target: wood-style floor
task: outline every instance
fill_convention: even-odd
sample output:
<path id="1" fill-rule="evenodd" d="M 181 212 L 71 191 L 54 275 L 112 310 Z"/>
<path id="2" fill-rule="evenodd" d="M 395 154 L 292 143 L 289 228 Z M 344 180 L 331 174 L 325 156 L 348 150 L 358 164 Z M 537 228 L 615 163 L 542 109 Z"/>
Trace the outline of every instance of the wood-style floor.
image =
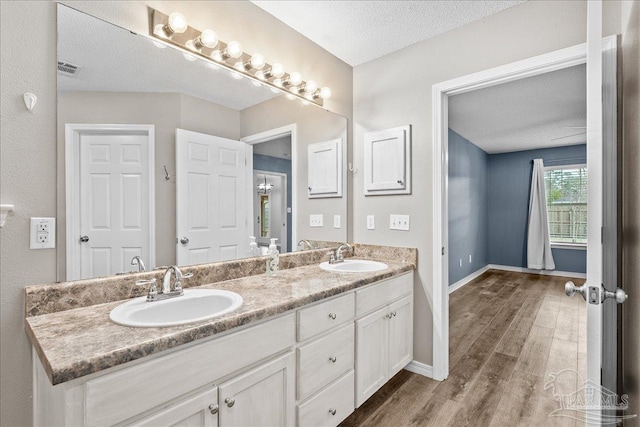
<path id="1" fill-rule="evenodd" d="M 445 381 L 439 382 L 404 370 L 399 373 L 340 425 L 347 426 L 576 426 L 584 423 L 565 417 L 549 417 L 550 413 L 560 407 L 552 393 L 569 394 L 581 389 L 584 380 L 586 343 L 586 305 L 579 295 L 569 298 L 563 294 L 566 278 L 490 270 L 478 278 L 450 295 L 450 375 Z M 544 389 L 551 378 L 549 374 L 558 372 L 569 369 L 556 377 L 555 388 Z M 583 281 L 573 280 L 578 286 Z"/>

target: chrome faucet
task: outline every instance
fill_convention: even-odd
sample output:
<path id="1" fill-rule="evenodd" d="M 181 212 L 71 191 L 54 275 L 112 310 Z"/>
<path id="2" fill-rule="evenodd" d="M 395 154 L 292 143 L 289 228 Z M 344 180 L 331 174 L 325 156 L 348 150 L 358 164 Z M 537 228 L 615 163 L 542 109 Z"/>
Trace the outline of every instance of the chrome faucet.
<path id="1" fill-rule="evenodd" d="M 184 294 L 182 286 L 182 280 L 187 279 L 194 275 L 191 273 L 183 274 L 177 266 L 171 266 L 166 269 L 163 279 L 162 288 L 159 290 L 156 285 L 157 279 L 153 278 L 146 280 L 140 280 L 136 281 L 136 285 L 140 286 L 145 285 L 150 285 L 150 286 L 147 296 L 147 302 L 152 302 L 180 296 Z M 172 287 L 171 280 L 172 272 L 175 276 L 175 280 Z"/>
<path id="2" fill-rule="evenodd" d="M 338 248 L 336 248 L 335 252 L 329 252 L 330 257 L 329 264 L 335 264 L 339 263 L 344 262 L 344 257 L 343 252 L 346 248 L 349 254 L 353 255 L 353 247 L 347 243 L 343 243 L 345 244 L 341 244 Z"/>
<path id="3" fill-rule="evenodd" d="M 138 267 L 138 272 L 144 272 L 147 270 L 146 269 L 141 257 L 139 256 L 134 256 L 131 261 L 131 265 L 133 266 L 137 265 Z"/>
<path id="4" fill-rule="evenodd" d="M 308 240 L 304 239 L 298 242 L 297 246 L 302 248 L 302 251 L 309 249 L 308 250 L 314 249 L 313 248 L 313 246 Z M 306 246 L 306 249 L 305 248 Z"/>

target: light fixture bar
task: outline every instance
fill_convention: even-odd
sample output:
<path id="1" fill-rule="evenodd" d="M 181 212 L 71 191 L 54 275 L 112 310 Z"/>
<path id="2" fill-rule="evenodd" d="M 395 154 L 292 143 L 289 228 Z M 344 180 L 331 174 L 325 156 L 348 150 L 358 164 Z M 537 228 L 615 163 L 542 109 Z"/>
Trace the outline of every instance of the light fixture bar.
<path id="1" fill-rule="evenodd" d="M 225 42 L 218 40 L 214 47 L 208 47 L 198 41 L 203 32 L 187 25 L 185 31 L 177 32 L 169 30 L 169 15 L 149 7 L 150 36 L 154 39 L 158 40 L 165 44 L 175 46 L 183 52 L 228 70 L 233 73 L 240 74 L 289 96 L 300 99 L 305 103 L 312 103 L 319 106 L 323 106 L 323 97 L 325 93 L 332 93 L 327 87 L 324 93 L 320 89 L 312 91 L 297 91 L 298 87 L 305 88 L 309 83 L 301 80 L 297 85 L 283 85 L 282 82 L 290 82 L 292 74 L 295 82 L 300 73 L 287 73 L 277 76 L 271 72 L 273 64 L 266 63 L 262 57 L 263 66 L 258 69 L 250 66 L 252 57 L 256 60 L 256 56 L 242 51 L 238 57 L 239 43 Z M 276 68 L 282 66 L 276 63 Z M 228 49 L 230 44 L 232 49 Z"/>

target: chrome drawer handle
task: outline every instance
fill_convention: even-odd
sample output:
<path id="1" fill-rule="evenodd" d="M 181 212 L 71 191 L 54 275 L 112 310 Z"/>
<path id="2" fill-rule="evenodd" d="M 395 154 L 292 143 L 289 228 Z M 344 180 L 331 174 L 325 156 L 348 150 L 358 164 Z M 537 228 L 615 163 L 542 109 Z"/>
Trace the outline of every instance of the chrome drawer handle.
<path id="1" fill-rule="evenodd" d="M 334 313 L 329 313 L 329 318 L 333 319 L 334 320 L 336 319 L 337 315 Z"/>
<path id="2" fill-rule="evenodd" d="M 332 363 L 336 363 L 337 359 L 336 357 L 332 356 L 333 357 L 329 357 L 329 359 Z"/>
<path id="3" fill-rule="evenodd" d="M 335 410 L 337 409 L 331 408 L 330 407 L 329 412 L 332 415 L 336 415 L 337 411 Z"/>
<path id="4" fill-rule="evenodd" d="M 224 402 L 226 403 L 229 408 L 233 407 L 235 403 L 235 400 L 231 398 L 227 397 Z"/>
<path id="5" fill-rule="evenodd" d="M 208 408 L 210 410 L 211 414 L 217 414 L 219 410 L 219 406 L 216 404 L 210 404 Z"/>

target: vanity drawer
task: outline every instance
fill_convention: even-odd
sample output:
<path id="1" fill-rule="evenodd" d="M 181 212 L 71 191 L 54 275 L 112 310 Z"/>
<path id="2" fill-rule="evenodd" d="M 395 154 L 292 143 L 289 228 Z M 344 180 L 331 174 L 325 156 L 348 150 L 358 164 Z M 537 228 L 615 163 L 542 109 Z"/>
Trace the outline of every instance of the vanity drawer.
<path id="1" fill-rule="evenodd" d="M 318 304 L 308 308 L 304 308 L 297 311 L 298 328 L 297 335 L 298 341 L 303 341 L 307 339 L 341 324 L 354 318 L 355 297 L 352 291 L 351 293 Z"/>
<path id="2" fill-rule="evenodd" d="M 379 307 L 386 305 L 396 299 L 412 292 L 413 288 L 413 272 L 386 280 L 378 284 L 372 285 L 356 291 L 356 316 L 359 317 Z"/>
<path id="3" fill-rule="evenodd" d="M 313 394 L 345 373 L 354 368 L 354 344 L 355 340 L 354 323 L 350 324 L 308 344 L 301 346 L 297 349 L 298 382 L 297 397 L 300 401 Z"/>
<path id="4" fill-rule="evenodd" d="M 350 415 L 354 410 L 354 371 L 352 370 L 330 386 L 308 401 L 303 404 L 298 406 L 297 414 L 298 418 L 298 426 L 302 427 L 313 426 L 325 426 L 332 427 L 336 426 Z"/>

